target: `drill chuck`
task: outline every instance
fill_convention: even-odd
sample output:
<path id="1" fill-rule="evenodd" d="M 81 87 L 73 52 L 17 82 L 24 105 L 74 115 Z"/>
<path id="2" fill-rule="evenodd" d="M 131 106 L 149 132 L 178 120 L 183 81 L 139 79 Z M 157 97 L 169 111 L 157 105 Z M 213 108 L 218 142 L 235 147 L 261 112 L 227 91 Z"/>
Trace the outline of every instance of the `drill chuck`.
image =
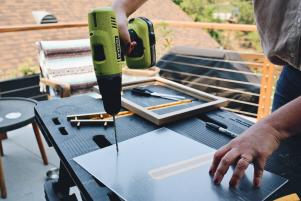
<path id="1" fill-rule="evenodd" d="M 100 92 L 102 96 L 105 111 L 112 116 L 118 114 L 121 108 L 121 97 L 120 99 L 121 93 L 121 83 L 122 81 L 121 74 L 114 74 L 116 75 L 103 76 L 97 75 L 97 80 Z"/>

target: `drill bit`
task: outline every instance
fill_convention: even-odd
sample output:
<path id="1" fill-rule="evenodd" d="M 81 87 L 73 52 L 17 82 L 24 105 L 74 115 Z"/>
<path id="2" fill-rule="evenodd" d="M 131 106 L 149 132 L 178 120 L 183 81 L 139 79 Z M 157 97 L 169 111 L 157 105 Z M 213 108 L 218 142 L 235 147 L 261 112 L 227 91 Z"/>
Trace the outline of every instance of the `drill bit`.
<path id="1" fill-rule="evenodd" d="M 118 144 L 117 135 L 116 126 L 116 122 L 115 115 L 113 115 L 114 128 L 115 140 L 116 148 L 117 154 L 119 151 Z"/>

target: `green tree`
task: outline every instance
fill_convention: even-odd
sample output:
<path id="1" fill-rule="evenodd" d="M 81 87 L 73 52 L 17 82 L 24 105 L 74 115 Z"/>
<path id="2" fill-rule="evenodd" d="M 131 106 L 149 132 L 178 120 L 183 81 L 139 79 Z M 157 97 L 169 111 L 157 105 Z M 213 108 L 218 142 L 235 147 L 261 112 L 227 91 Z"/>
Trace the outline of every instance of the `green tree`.
<path id="1" fill-rule="evenodd" d="M 214 13 L 231 13 L 232 15 L 231 22 L 242 24 L 255 24 L 252 0 L 172 0 L 179 6 L 189 15 L 196 21 L 205 22 L 209 22 L 226 23 L 220 19 L 214 18 Z M 236 32 L 238 33 L 234 33 L 240 41 L 240 47 L 246 48 L 250 48 L 260 50 L 260 44 L 258 34 L 256 33 L 240 32 L 242 33 Z M 228 33 L 225 31 L 209 30 L 208 32 L 222 47 L 227 44 Z"/>
<path id="2" fill-rule="evenodd" d="M 213 13 L 215 12 L 216 8 L 215 0 L 181 0 L 180 3 L 178 2 L 180 6 L 185 12 L 191 16 L 192 16 L 195 21 L 200 21 L 214 22 L 219 21 L 213 18 Z"/>
<path id="3" fill-rule="evenodd" d="M 238 23 L 243 24 L 253 24 L 255 23 L 253 6 L 252 4 L 252 0 L 232 0 L 231 3 L 233 7 L 234 8 L 238 10 L 237 14 L 236 12 L 237 21 Z"/>
<path id="4" fill-rule="evenodd" d="M 178 5 L 181 5 L 179 4 L 183 1 L 181 0 L 173 0 L 174 3 Z"/>

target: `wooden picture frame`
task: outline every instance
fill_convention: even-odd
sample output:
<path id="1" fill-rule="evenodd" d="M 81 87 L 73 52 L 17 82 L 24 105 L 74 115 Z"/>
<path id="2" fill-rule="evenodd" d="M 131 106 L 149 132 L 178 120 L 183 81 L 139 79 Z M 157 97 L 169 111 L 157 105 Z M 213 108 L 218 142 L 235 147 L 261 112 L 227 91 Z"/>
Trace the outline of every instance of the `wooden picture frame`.
<path id="1" fill-rule="evenodd" d="M 181 109 L 163 114 L 158 114 L 153 111 L 146 108 L 123 96 L 121 99 L 123 107 L 146 119 L 155 124 L 159 126 L 189 117 L 190 117 L 222 107 L 227 104 L 227 99 L 215 96 L 192 88 L 160 77 L 153 77 L 145 80 L 123 83 L 122 89 L 123 91 L 131 89 L 137 87 L 142 87 L 152 85 L 158 85 L 163 86 L 181 93 L 192 97 L 198 100 L 205 101 L 207 103 L 201 103 L 197 105 L 190 107 Z"/>

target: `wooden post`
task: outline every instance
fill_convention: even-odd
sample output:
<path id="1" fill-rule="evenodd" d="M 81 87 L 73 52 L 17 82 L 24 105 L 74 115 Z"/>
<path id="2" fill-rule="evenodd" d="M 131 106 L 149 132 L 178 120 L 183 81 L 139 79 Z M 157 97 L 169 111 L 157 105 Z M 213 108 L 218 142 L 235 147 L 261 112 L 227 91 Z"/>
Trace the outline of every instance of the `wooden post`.
<path id="1" fill-rule="evenodd" d="M 3 168 L 2 157 L 0 157 L 0 184 L 1 196 L 3 199 L 7 197 L 7 193 L 4 174 Z"/>
<path id="2" fill-rule="evenodd" d="M 39 130 L 37 125 L 34 121 L 32 124 L 35 135 L 38 145 L 42 158 L 44 165 L 48 165 L 48 161 L 47 157 L 43 144 Z"/>
<path id="3" fill-rule="evenodd" d="M 2 140 L 8 139 L 7 138 L 7 134 L 5 131 L 4 133 L 0 133 L 0 155 L 3 156 L 4 156 L 3 145 L 2 144 Z"/>
<path id="4" fill-rule="evenodd" d="M 4 156 L 3 146 L 2 143 L 2 139 L 0 139 L 0 155 L 3 156 Z"/>
<path id="5" fill-rule="evenodd" d="M 262 67 L 262 74 L 261 85 L 260 94 L 259 105 L 258 109 L 257 118 L 258 120 L 263 118 L 270 114 L 271 112 L 272 102 L 274 90 L 275 76 L 275 66 L 266 59 L 265 60 Z"/>

